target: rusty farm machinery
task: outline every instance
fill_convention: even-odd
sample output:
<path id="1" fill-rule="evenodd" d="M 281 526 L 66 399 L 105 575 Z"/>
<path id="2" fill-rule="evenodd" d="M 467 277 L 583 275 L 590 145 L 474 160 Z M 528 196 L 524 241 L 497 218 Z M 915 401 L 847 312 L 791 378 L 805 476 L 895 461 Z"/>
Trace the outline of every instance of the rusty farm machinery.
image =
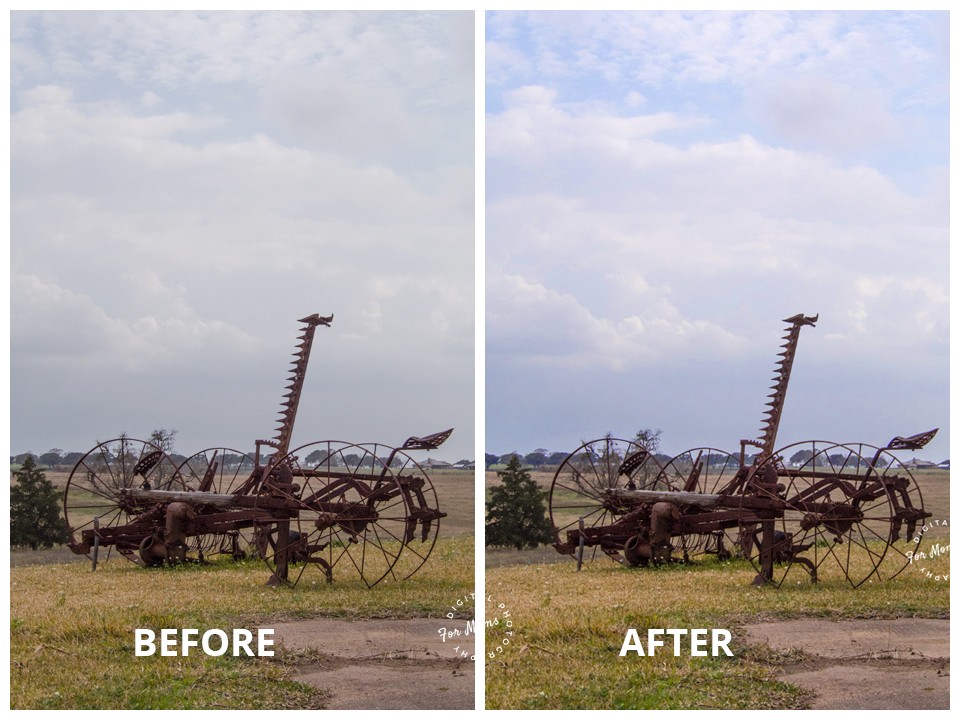
<path id="1" fill-rule="evenodd" d="M 917 550 L 917 530 L 931 513 L 925 512 L 919 487 L 909 471 L 892 452 L 921 449 L 934 437 L 936 430 L 905 438 L 897 437 L 881 448 L 858 443 L 802 442 L 775 450 L 775 441 L 801 327 L 814 326 L 818 318 L 801 315 L 789 318 L 759 441 L 742 440 L 739 455 L 707 447 L 691 449 L 665 461 L 637 442 L 608 437 L 584 444 L 565 459 L 555 474 L 549 496 L 549 510 L 555 533 L 555 547 L 560 553 L 582 557 L 585 551 L 602 552 L 626 566 L 645 566 L 709 553 L 725 559 L 735 555 L 747 558 L 758 572 L 753 584 L 780 586 L 801 576 L 794 570 L 800 568 L 813 582 L 845 578 L 853 587 L 897 576 L 909 562 L 909 550 Z M 747 447 L 759 449 L 750 457 Z"/>
<path id="2" fill-rule="evenodd" d="M 451 430 L 424 437 L 411 437 L 401 447 L 320 440 L 290 451 L 289 446 L 316 327 L 329 326 L 333 318 L 314 315 L 298 321 L 303 323 L 273 440 L 257 440 L 254 455 L 227 448 L 210 448 L 177 463 L 157 444 L 125 437 L 97 444 L 72 469 L 64 496 L 64 512 L 71 534 L 70 549 L 95 561 L 100 547 L 114 548 L 134 563 L 150 566 L 203 560 L 221 554 L 261 557 L 271 571 L 269 584 L 295 585 L 312 576 L 332 583 L 334 576 L 358 578 L 370 587 L 388 578 L 397 581 L 410 577 L 427 561 L 437 538 L 441 513 L 433 485 L 410 451 L 435 449 L 449 437 Z"/>

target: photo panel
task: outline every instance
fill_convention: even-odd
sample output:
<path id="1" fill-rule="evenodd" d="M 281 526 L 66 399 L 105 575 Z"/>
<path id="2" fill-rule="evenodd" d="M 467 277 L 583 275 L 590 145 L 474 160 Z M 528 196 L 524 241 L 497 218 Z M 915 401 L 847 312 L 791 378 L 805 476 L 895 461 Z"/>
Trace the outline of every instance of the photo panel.
<path id="1" fill-rule="evenodd" d="M 949 708 L 949 16 L 947 12 L 490 11 L 485 14 L 485 286 L 486 709 L 906 709 Z"/>
<path id="2" fill-rule="evenodd" d="M 475 513 L 475 13 L 471 11 L 337 11 L 11 12 L 11 327 L 11 485 L 10 704 L 13 709 L 184 709 L 473 710 L 476 704 L 474 661 Z"/>

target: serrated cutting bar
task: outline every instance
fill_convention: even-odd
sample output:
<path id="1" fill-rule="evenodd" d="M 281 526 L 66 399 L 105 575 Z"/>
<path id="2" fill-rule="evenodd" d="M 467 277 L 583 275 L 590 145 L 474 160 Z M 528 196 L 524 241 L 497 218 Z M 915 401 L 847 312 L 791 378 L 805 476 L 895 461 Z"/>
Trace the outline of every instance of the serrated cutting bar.
<path id="1" fill-rule="evenodd" d="M 787 388 L 798 342 L 800 329 L 804 325 L 815 326 L 819 316 L 808 317 L 801 313 L 783 321 L 788 323 L 787 334 L 783 337 L 784 343 L 781 351 L 778 355 L 781 359 L 777 362 L 770 395 L 766 396 L 771 400 L 765 404 L 769 409 L 764 412 L 766 418 L 760 430 L 761 434 L 759 441 L 762 447 L 762 457 L 769 457 L 773 452 Z"/>

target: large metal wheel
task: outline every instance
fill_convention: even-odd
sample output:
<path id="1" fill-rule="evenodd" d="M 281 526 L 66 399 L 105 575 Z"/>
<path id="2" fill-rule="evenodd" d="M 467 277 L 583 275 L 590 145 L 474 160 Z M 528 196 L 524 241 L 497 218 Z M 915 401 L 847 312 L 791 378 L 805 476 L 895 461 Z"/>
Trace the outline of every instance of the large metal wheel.
<path id="1" fill-rule="evenodd" d="M 254 459 L 245 453 L 233 449 L 220 447 L 203 450 L 184 460 L 178 468 L 178 472 L 187 490 L 224 494 L 231 494 L 238 489 L 249 479 L 255 468 Z M 246 555 L 253 542 L 253 530 L 239 531 L 228 533 L 211 533 L 191 537 L 188 543 L 189 552 L 202 560 L 217 555 L 226 554 L 238 558 Z"/>
<path id="2" fill-rule="evenodd" d="M 671 490 L 655 457 L 636 442 L 611 438 L 602 438 L 582 445 L 565 459 L 556 472 L 549 493 L 549 512 L 555 535 L 555 547 L 563 554 L 575 554 L 578 548 L 579 524 L 582 517 L 584 528 L 584 558 L 595 559 L 598 549 L 619 562 L 623 562 L 622 551 L 625 544 L 636 532 L 631 522 L 625 525 L 622 532 L 610 527 L 621 521 L 633 509 L 610 492 L 617 489 L 644 490 Z"/>
<path id="3" fill-rule="evenodd" d="M 71 536 L 70 548 L 89 554 L 90 542 L 83 537 L 83 532 L 94 530 L 96 520 L 102 530 L 127 524 L 146 509 L 119 492 L 126 488 L 161 490 L 185 490 L 175 463 L 159 448 L 150 442 L 126 438 L 118 438 L 99 444 L 80 459 L 71 472 L 64 494 L 64 514 Z M 132 561 L 139 562 L 134 554 L 140 542 L 132 537 L 117 541 L 116 546 L 119 552 Z"/>
<path id="4" fill-rule="evenodd" d="M 381 474 L 390 457 L 389 472 L 393 474 L 409 509 L 403 538 L 395 538 L 403 544 L 403 552 L 391 570 L 389 580 L 404 580 L 416 573 L 428 559 L 438 538 L 440 521 L 446 514 L 439 511 L 439 501 L 434 486 L 421 466 L 403 450 L 376 444 L 364 444 L 363 447 L 380 460 Z M 383 531 L 390 531 L 390 526 L 383 526 Z"/>
<path id="5" fill-rule="evenodd" d="M 257 547 L 277 580 L 292 586 L 309 579 L 310 583 L 359 580 L 371 588 L 382 581 L 400 581 L 412 575 L 426 560 L 436 540 L 439 520 L 443 515 L 436 508 L 436 493 L 422 469 L 406 454 L 383 445 L 357 445 L 324 440 L 298 448 L 276 462 L 257 504 L 266 507 L 275 499 L 295 500 L 296 511 L 289 520 L 273 521 L 258 528 Z"/>
<path id="6" fill-rule="evenodd" d="M 714 448 L 694 448 L 676 456 L 663 467 L 666 481 L 672 490 L 709 494 L 718 494 L 732 482 L 740 469 L 739 457 Z M 723 512 L 729 516 L 730 529 L 722 529 L 707 533 L 680 536 L 674 539 L 676 545 L 689 555 L 712 554 L 722 558 L 729 557 L 736 547 L 738 518 L 739 514 L 736 510 L 721 511 L 708 511 L 712 519 L 719 519 L 719 512 Z"/>
<path id="7" fill-rule="evenodd" d="M 782 515 L 771 522 L 775 532 L 773 575 L 767 582 L 778 587 L 787 582 L 846 580 L 854 587 L 870 582 L 885 581 L 900 574 L 909 562 L 908 551 L 916 551 L 915 531 L 926 517 L 919 488 L 907 468 L 890 452 L 862 444 L 837 444 L 813 441 L 788 446 L 774 454 L 778 488 L 765 490 L 752 486 L 744 497 L 776 499 L 783 503 Z M 741 508 L 741 546 L 762 577 L 760 543 L 762 523 L 757 521 L 759 513 L 744 504 Z"/>

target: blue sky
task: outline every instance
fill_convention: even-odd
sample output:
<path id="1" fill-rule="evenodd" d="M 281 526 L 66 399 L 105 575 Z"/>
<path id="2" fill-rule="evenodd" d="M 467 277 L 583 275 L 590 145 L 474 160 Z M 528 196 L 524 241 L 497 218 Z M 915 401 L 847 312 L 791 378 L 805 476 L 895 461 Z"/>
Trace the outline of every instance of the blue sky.
<path id="1" fill-rule="evenodd" d="M 332 327 L 318 329 L 293 441 L 338 440 L 400 444 L 408 437 L 457 428 L 436 456 L 452 461 L 474 457 L 474 189 L 475 103 L 474 20 L 473 12 L 13 12 L 11 18 L 11 452 L 83 451 L 124 431 L 141 439 L 158 427 L 178 429 L 177 451 L 186 455 L 218 444 L 252 451 L 254 440 L 271 436 L 301 316 L 335 314 Z"/>
<path id="2" fill-rule="evenodd" d="M 919 455 L 938 461 L 949 456 L 948 169 L 948 14 L 868 12 L 493 12 L 486 15 L 486 323 L 487 451 L 569 450 L 608 431 L 621 438 L 647 427 L 661 429 L 668 452 L 709 445 L 735 451 L 740 440 L 756 437 L 784 319 L 800 312 L 821 317 L 817 327 L 804 329 L 780 429 L 780 444 L 808 439 L 884 444 L 893 437 L 941 427 L 941 434 Z"/>

